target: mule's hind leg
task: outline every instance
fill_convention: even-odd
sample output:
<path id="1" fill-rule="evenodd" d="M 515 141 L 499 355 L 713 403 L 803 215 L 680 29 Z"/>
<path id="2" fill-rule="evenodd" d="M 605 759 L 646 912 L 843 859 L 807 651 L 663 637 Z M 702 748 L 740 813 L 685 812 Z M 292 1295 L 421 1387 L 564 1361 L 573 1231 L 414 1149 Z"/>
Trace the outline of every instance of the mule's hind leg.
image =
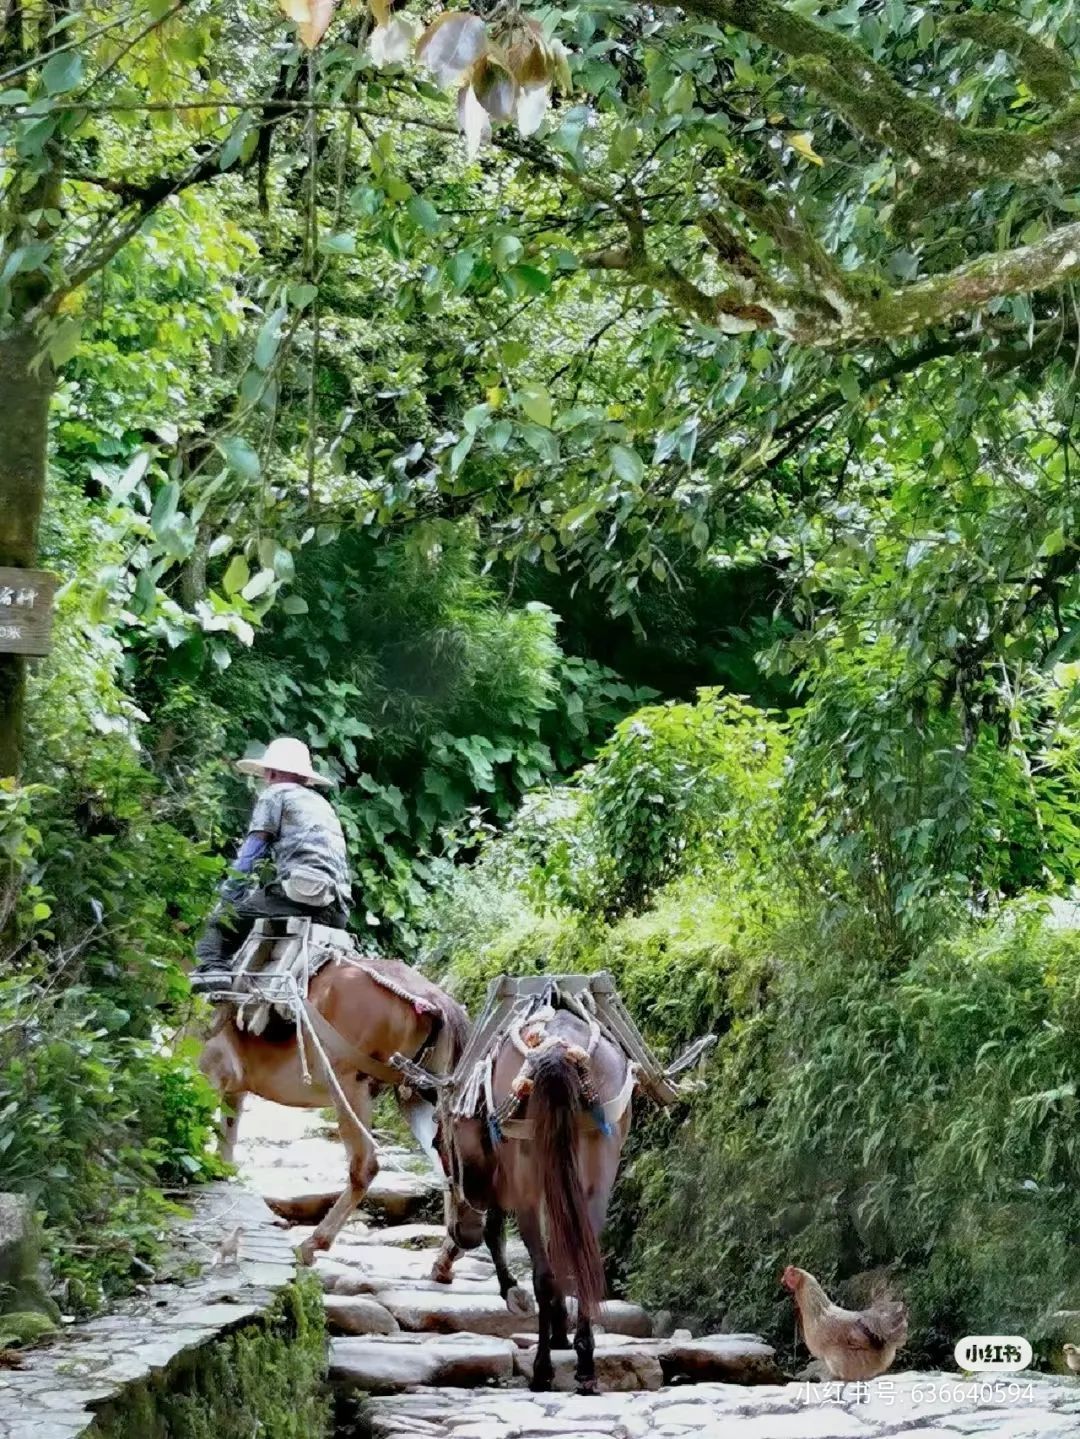
<path id="1" fill-rule="evenodd" d="M 239 1124 L 246 1094 L 245 1090 L 221 1095 L 221 1106 L 219 1118 L 218 1150 L 219 1156 L 226 1164 L 233 1164 Z"/>
<path id="2" fill-rule="evenodd" d="M 599 1392 L 595 1369 L 594 1339 L 592 1321 L 587 1317 L 583 1317 L 579 1315 L 575 1331 L 574 1346 L 577 1357 L 575 1376 L 578 1393 L 584 1395 L 594 1395 Z"/>
<path id="3" fill-rule="evenodd" d="M 534 1209 L 519 1209 L 517 1215 L 519 1228 L 530 1255 L 533 1268 L 533 1282 L 538 1308 L 538 1341 L 530 1389 L 536 1392 L 548 1392 L 552 1387 L 554 1372 L 551 1354 L 553 1348 L 567 1348 L 565 1301 L 557 1285 L 549 1262 L 538 1211 Z"/>
<path id="4" fill-rule="evenodd" d="M 311 1264 L 316 1253 L 328 1249 L 352 1213 L 361 1202 L 378 1170 L 377 1154 L 368 1136 L 355 1122 L 339 1099 L 334 1099 L 339 1131 L 349 1159 L 348 1183 L 310 1237 L 300 1246 L 299 1253 L 302 1263 Z M 342 1090 L 357 1118 L 369 1133 L 371 1123 L 371 1094 L 369 1082 L 349 1075 L 337 1074 Z"/>

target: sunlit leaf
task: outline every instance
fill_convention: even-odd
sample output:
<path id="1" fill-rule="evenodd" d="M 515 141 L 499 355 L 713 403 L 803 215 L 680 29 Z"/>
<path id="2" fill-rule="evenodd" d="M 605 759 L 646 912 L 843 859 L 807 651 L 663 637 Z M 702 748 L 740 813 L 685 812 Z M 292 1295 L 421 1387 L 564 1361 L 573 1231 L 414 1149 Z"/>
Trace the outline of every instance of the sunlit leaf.
<path id="1" fill-rule="evenodd" d="M 250 569 L 246 559 L 243 555 L 235 554 L 224 572 L 221 583 L 226 595 L 231 595 L 241 590 L 248 583 L 250 576 Z"/>
<path id="2" fill-rule="evenodd" d="M 416 51 L 417 60 L 430 71 L 438 84 L 445 89 L 459 84 L 475 63 L 486 51 L 488 40 L 486 28 L 482 20 L 465 12 L 447 12 L 437 18 L 420 39 Z"/>
<path id="3" fill-rule="evenodd" d="M 801 132 L 788 136 L 788 142 L 794 150 L 808 160 L 819 166 L 823 164 L 822 158 L 813 150 L 810 132 Z"/>
<path id="4" fill-rule="evenodd" d="M 537 384 L 525 386 L 519 393 L 519 403 L 524 413 L 538 425 L 550 428 L 553 415 L 553 408 L 550 394 L 544 386 Z"/>
<path id="5" fill-rule="evenodd" d="M 387 23 L 378 25 L 368 39 L 368 53 L 373 63 L 380 67 L 404 62 L 411 57 L 419 34 L 419 22 L 412 15 L 400 14 L 391 18 Z"/>
<path id="6" fill-rule="evenodd" d="M 500 64 L 489 57 L 483 57 L 477 64 L 473 72 L 472 88 L 478 100 L 493 121 L 498 122 L 508 120 L 514 113 L 518 97 L 518 85 L 513 75 Z"/>
<path id="7" fill-rule="evenodd" d="M 492 130 L 490 118 L 479 102 L 470 85 L 461 89 L 458 96 L 458 120 L 461 131 L 465 138 L 467 155 L 470 159 L 475 158 L 483 144 L 491 139 Z"/>
<path id="8" fill-rule="evenodd" d="M 519 133 L 525 137 L 534 134 L 542 124 L 550 104 L 551 96 L 550 86 L 545 83 L 523 85 L 516 98 L 515 116 Z"/>
<path id="9" fill-rule="evenodd" d="M 308 0 L 309 18 L 298 23 L 297 32 L 302 44 L 311 51 L 317 46 L 325 33 L 333 17 L 336 0 Z"/>

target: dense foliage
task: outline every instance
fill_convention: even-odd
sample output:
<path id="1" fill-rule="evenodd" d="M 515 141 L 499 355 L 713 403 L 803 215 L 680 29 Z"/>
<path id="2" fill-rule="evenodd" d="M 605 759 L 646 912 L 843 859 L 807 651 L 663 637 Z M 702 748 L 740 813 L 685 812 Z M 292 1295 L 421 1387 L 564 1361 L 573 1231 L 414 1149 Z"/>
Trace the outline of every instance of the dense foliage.
<path id="1" fill-rule="evenodd" d="M 653 1300 L 778 1331 L 777 1264 L 797 1257 L 834 1282 L 894 1268 L 916 1304 L 916 1341 L 938 1355 L 958 1329 L 1017 1327 L 1048 1341 L 1057 1309 L 1080 1308 L 1073 1274 L 1077 945 L 1028 912 L 1076 875 L 1080 616 L 1076 501 L 1077 17 L 1073 0 L 924 5 L 697 0 L 675 10 L 630 5 L 346 7 L 329 0 L 136 0 L 121 10 L 81 0 L 7 6 L 0 31 L 0 564 L 50 566 L 63 578 L 53 654 L 34 666 L 0 655 L 0 1180 L 36 1195 L 66 1304 L 90 1309 L 152 1270 L 168 1190 L 208 1174 L 209 1095 L 193 1072 L 185 965 L 251 797 L 224 761 L 282 731 L 300 734 L 335 778 L 357 881 L 354 923 L 372 942 L 423 954 L 472 998 L 496 971 L 609 966 L 658 1043 L 672 1046 L 708 1027 L 723 1036 L 699 1105 L 642 1127 L 611 1231 L 620 1275 Z"/>
<path id="2" fill-rule="evenodd" d="M 812 753 L 813 713 L 784 726 L 706 693 L 698 703 L 638 711 L 560 802 L 526 810 L 434 907 L 432 958 L 472 1000 L 495 973 L 607 968 L 657 1047 L 670 1055 L 701 1031 L 721 1035 L 702 1095 L 673 1115 L 639 1116 L 609 1235 L 614 1271 L 639 1296 L 706 1323 L 759 1327 L 785 1347 L 791 1336 L 790 1302 L 776 1284 L 784 1264 L 797 1261 L 856 1300 L 886 1276 L 912 1300 L 912 1352 L 936 1363 L 947 1357 L 958 1334 L 1012 1328 L 1053 1358 L 1064 1311 L 1076 1309 L 1080 1276 L 1069 1237 L 1075 1230 L 1077 1008 L 1080 1003 L 1080 936 L 1051 929 L 1037 906 L 998 906 L 984 919 L 949 904 L 948 870 L 932 884 L 935 863 L 952 864 L 949 841 L 878 855 L 908 877 L 899 915 L 890 924 L 880 890 L 893 879 L 852 858 L 852 833 L 803 823 L 808 787 L 836 785 Z M 973 788 L 1011 790 L 1007 756 L 972 758 Z M 640 913 L 641 876 L 656 875 L 656 854 L 664 855 L 662 877 Z M 694 805 L 665 804 L 655 824 L 653 802 L 666 790 L 694 796 Z M 827 815 L 839 796 L 818 788 L 816 812 Z M 933 821 L 948 838 L 954 816 L 943 806 Z M 879 830 L 859 821 L 853 838 L 871 844 Z M 615 772 L 625 779 L 616 795 L 608 785 Z"/>

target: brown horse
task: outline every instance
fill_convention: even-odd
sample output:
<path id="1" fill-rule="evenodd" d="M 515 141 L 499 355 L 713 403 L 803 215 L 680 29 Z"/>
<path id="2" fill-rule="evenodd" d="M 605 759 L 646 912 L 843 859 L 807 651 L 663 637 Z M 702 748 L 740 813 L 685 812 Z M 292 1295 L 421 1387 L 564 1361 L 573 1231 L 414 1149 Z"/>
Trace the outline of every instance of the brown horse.
<path id="1" fill-rule="evenodd" d="M 364 959 L 363 966 L 346 961 L 327 964 L 310 980 L 304 1030 L 314 1027 L 320 1045 L 298 1043 L 296 1027 L 283 1025 L 258 1036 L 237 1027 L 231 1007 L 221 1006 L 199 1066 L 223 1098 L 221 1154 L 231 1162 L 244 1094 L 251 1093 L 284 1105 L 306 1108 L 334 1107 L 348 1158 L 348 1182 L 340 1193 L 304 1198 L 274 1207 L 293 1222 L 318 1222 L 314 1232 L 301 1247 L 301 1258 L 309 1264 L 317 1251 L 327 1250 L 368 1189 L 379 1167 L 370 1128 L 372 1099 L 380 1084 L 396 1082 L 389 1060 L 396 1054 L 419 1059 L 434 1076 L 450 1074 L 462 1050 L 470 1023 L 464 1010 L 436 985 L 398 960 Z M 436 1169 L 434 1092 L 397 1087 L 397 1099 L 416 1138 Z M 454 1247 L 447 1240 L 432 1276 L 449 1283 Z"/>
<path id="2" fill-rule="evenodd" d="M 531 1387 L 538 1391 L 550 1389 L 553 1380 L 552 1349 L 568 1349 L 566 1294 L 577 1292 L 576 1379 L 580 1393 L 597 1393 L 592 1325 L 605 1292 L 599 1239 L 630 1123 L 633 1077 L 623 1051 L 572 1013 L 560 1009 L 540 1027 L 522 1026 L 523 1043 L 537 1048 L 525 1056 L 508 1032 L 497 1044 L 492 1064 L 490 1093 L 495 1112 L 467 1118 L 440 1108 L 437 1147 L 450 1181 L 448 1229 L 455 1246 L 468 1250 L 487 1240 L 508 1308 L 520 1310 L 502 1250 L 503 1216 L 513 1211 L 532 1262 L 534 1288 L 539 1311 L 539 1339 Z M 517 1118 L 499 1119 L 517 1107 Z"/>

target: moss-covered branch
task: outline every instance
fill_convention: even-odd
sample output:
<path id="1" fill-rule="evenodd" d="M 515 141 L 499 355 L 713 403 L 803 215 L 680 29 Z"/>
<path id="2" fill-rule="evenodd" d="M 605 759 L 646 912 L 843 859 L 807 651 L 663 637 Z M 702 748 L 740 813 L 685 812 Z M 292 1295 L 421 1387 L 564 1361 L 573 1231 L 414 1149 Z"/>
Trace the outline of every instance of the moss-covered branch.
<path id="1" fill-rule="evenodd" d="M 1072 88 L 1072 73 L 1067 60 L 1056 49 L 1033 36 L 1022 27 L 998 15 L 980 11 L 968 11 L 957 15 L 945 17 L 939 24 L 940 33 L 954 38 L 971 40 L 980 47 L 1007 53 L 1033 94 L 1052 104 L 1060 103 Z"/>
<path id="2" fill-rule="evenodd" d="M 819 22 L 794 13 L 775 0 L 686 0 L 685 10 L 750 33 L 790 57 L 793 74 L 828 100 L 853 128 L 864 137 L 916 162 L 919 168 L 941 176 L 944 187 L 971 189 L 992 180 L 1059 181 L 1080 170 L 1080 103 L 1073 103 L 1047 123 L 1019 131 L 980 126 L 965 126 L 935 106 L 909 94 L 887 69 L 871 58 L 857 42 Z M 1040 66 L 1042 88 L 1062 81 L 1061 71 L 1045 61 L 1053 52 L 1034 40 L 1016 60 L 1029 71 Z"/>
<path id="3" fill-rule="evenodd" d="M 721 291 L 711 294 L 672 265 L 651 260 L 645 252 L 631 247 L 597 251 L 582 257 L 586 267 L 621 271 L 631 280 L 665 294 L 681 311 L 726 330 L 774 330 L 801 344 L 828 349 L 850 349 L 926 332 L 947 322 L 970 316 L 994 299 L 1051 288 L 1080 275 L 1080 221 L 1060 228 L 1036 243 L 985 256 L 940 275 L 900 288 L 886 289 L 875 276 L 845 275 L 843 291 L 825 293 L 806 284 L 779 284 L 774 278 L 745 270 Z M 708 218 L 701 223 L 716 250 L 727 232 L 722 225 L 714 238 Z"/>

